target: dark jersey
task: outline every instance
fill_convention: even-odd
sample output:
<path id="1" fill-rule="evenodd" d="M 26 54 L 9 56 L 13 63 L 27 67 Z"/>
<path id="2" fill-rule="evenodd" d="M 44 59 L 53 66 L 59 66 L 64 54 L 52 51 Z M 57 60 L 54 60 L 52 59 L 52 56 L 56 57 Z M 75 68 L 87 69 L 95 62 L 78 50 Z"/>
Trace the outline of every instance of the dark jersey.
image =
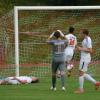
<path id="1" fill-rule="evenodd" d="M 50 40 L 49 42 L 52 46 L 52 52 L 53 56 L 52 54 L 53 60 L 58 61 L 64 61 L 64 51 L 67 44 L 67 41 L 65 40 Z"/>

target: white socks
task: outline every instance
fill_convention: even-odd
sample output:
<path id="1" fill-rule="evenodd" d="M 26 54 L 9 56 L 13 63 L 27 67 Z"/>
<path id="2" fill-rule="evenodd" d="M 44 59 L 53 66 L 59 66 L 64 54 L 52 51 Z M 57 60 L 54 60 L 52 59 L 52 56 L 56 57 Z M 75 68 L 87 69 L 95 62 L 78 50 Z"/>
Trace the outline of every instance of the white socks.
<path id="1" fill-rule="evenodd" d="M 79 79 L 79 88 L 83 90 L 84 78 L 84 76 L 80 76 Z"/>
<path id="2" fill-rule="evenodd" d="M 91 77 L 90 75 L 85 73 L 84 75 L 79 77 L 79 88 L 83 90 L 84 80 L 84 78 L 90 81 L 94 84 L 96 84 L 96 80 Z"/>
<path id="3" fill-rule="evenodd" d="M 96 84 L 96 80 L 92 78 L 89 74 L 84 74 L 84 78 L 85 78 L 95 84 Z"/>

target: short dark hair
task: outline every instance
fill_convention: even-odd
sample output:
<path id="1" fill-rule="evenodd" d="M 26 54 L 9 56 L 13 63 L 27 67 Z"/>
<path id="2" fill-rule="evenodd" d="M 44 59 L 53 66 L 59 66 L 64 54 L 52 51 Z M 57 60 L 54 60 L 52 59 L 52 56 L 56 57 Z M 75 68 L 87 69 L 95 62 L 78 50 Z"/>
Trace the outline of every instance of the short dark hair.
<path id="1" fill-rule="evenodd" d="M 88 29 L 82 29 L 82 33 L 86 35 L 89 35 L 89 33 Z"/>
<path id="2" fill-rule="evenodd" d="M 69 26 L 69 33 L 73 33 L 75 29 L 75 28 L 71 26 L 70 28 Z"/>
<path id="3" fill-rule="evenodd" d="M 54 35 L 57 39 L 58 38 L 61 36 L 59 31 L 55 31 Z"/>
<path id="4" fill-rule="evenodd" d="M 38 83 L 39 81 L 39 79 L 36 80 L 31 82 L 32 83 Z"/>

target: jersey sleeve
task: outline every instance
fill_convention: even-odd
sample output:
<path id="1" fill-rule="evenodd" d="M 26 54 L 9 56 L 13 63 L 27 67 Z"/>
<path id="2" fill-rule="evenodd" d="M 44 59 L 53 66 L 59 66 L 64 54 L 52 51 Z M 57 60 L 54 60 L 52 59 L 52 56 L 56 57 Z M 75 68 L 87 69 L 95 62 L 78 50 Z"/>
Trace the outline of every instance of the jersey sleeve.
<path id="1" fill-rule="evenodd" d="M 54 44 L 54 40 L 49 40 L 48 43 L 53 45 Z"/>
<path id="2" fill-rule="evenodd" d="M 87 41 L 87 48 L 92 48 L 92 40 L 89 38 Z"/>

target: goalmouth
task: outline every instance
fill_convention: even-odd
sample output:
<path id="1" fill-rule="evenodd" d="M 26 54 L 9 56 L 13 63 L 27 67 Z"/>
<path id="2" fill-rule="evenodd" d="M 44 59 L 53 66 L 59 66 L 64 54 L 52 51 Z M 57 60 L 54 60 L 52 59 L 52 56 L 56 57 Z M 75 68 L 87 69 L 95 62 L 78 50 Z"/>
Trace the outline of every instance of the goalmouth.
<path id="1" fill-rule="evenodd" d="M 19 16 L 18 18 L 19 14 L 18 11 L 25 10 L 23 11 L 30 10 L 36 10 L 34 11 L 39 10 L 56 10 L 54 11 L 58 10 L 56 11 L 61 10 L 95 10 L 100 9 L 100 6 L 15 6 L 14 9 L 14 26 L 15 40 L 15 60 L 16 72 L 16 76 L 19 76 L 19 23 L 18 22 L 19 18 L 18 20 Z"/>

